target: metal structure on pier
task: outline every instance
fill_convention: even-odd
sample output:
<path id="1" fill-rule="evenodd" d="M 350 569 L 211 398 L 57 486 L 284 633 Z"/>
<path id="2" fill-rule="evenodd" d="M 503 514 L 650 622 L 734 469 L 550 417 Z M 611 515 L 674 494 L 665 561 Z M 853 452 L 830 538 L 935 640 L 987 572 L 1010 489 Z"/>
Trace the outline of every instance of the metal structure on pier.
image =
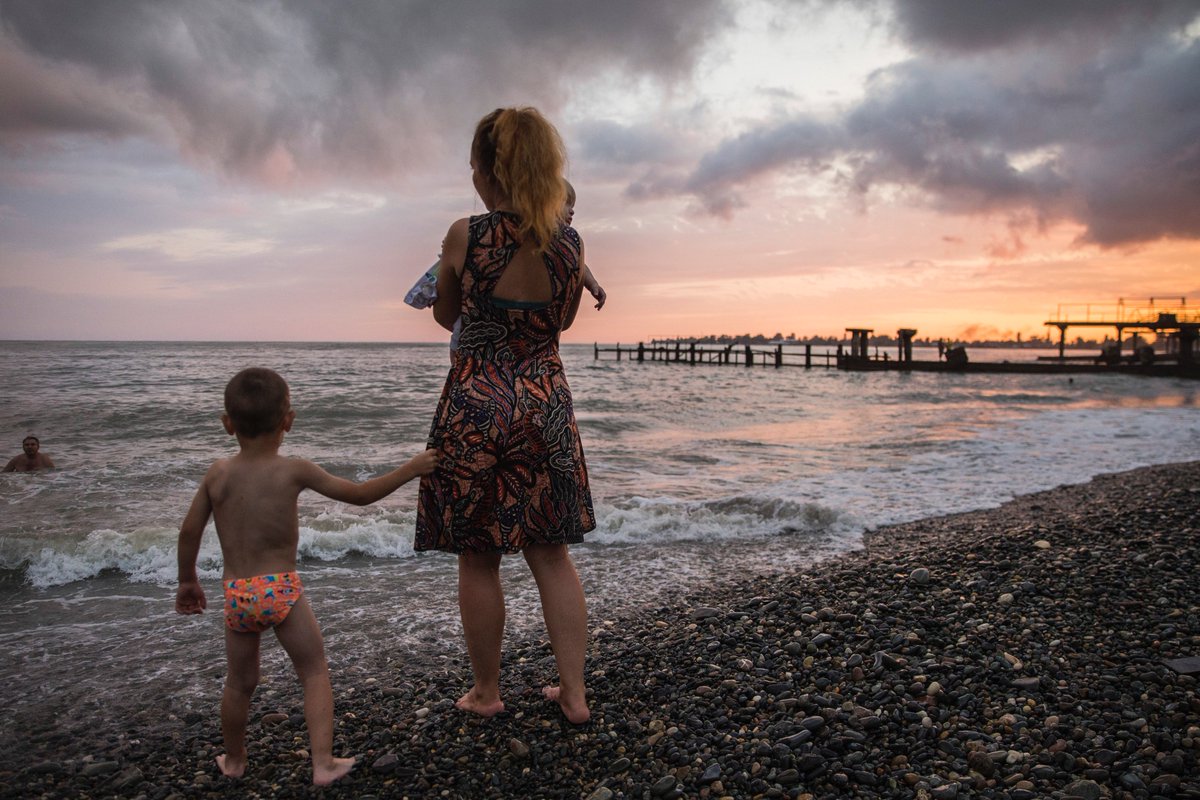
<path id="1" fill-rule="evenodd" d="M 1065 360 L 1066 331 L 1072 327 L 1089 327 L 1112 328 L 1116 330 L 1115 359 L 1120 361 L 1122 341 L 1126 332 L 1147 332 L 1166 339 L 1166 353 L 1173 353 L 1179 365 L 1192 365 L 1196 363 L 1196 345 L 1200 330 L 1200 306 L 1188 306 L 1186 297 L 1166 299 L 1128 300 L 1122 298 L 1115 304 L 1060 304 L 1053 319 L 1047 320 L 1045 324 L 1060 329 L 1059 360 Z"/>

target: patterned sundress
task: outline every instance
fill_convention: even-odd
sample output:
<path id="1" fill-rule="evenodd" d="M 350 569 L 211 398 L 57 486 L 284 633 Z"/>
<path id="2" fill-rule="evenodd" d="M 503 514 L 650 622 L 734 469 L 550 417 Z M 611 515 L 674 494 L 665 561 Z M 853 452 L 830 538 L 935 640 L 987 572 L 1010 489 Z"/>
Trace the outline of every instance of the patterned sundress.
<path id="1" fill-rule="evenodd" d="M 586 466 L 573 410 L 572 398 L 559 355 L 558 340 L 571 300 L 582 279 L 579 257 L 581 244 L 576 230 L 567 226 L 542 254 L 553 293 L 549 304 L 524 304 L 492 298 L 493 289 L 519 248 L 517 215 L 507 212 L 494 212 L 470 218 L 468 246 L 462 277 L 462 330 L 453 362 L 432 423 L 428 446 L 440 450 L 443 459 L 434 473 L 421 479 L 414 549 L 456 552 L 516 552 L 534 543 L 578 543 L 595 524 Z"/>

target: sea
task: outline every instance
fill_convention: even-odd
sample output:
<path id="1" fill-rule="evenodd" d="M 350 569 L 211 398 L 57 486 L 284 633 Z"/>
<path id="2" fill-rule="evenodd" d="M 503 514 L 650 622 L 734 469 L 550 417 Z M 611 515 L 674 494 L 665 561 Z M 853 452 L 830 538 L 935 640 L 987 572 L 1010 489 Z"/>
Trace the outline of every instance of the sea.
<path id="1" fill-rule="evenodd" d="M 863 532 L 880 526 L 998 505 L 1019 495 L 1146 465 L 1200 458 L 1199 382 L 1101 373 L 1072 375 L 896 373 L 595 360 L 592 344 L 566 344 L 562 350 L 590 475 L 598 528 L 572 551 L 584 584 L 592 627 L 619 624 L 621 614 L 746 576 L 801 570 L 861 546 Z M 0 749 L 0 763 L 28 763 L 71 746 L 70 737 L 102 731 L 135 738 L 150 722 L 198 712 L 215 718 L 224 672 L 220 594 L 221 558 L 214 530 L 206 531 L 198 564 L 211 606 L 201 617 L 173 613 L 178 526 L 209 463 L 237 450 L 220 425 L 223 385 L 246 366 L 270 366 L 288 379 L 297 419 L 283 450 L 353 480 L 372 478 L 422 450 L 450 362 L 441 344 L 79 342 L 0 342 L 0 438 L 16 456 L 23 436 L 35 433 L 58 467 L 51 472 L 0 475 Z M 324 634 L 335 686 L 373 678 L 385 683 L 406 670 L 441 670 L 465 665 L 456 601 L 454 556 L 412 551 L 417 489 L 415 481 L 371 507 L 350 507 L 307 492 L 300 499 L 300 570 Z M 521 558 L 508 558 L 502 567 L 511 637 L 543 636 L 536 589 Z M 280 647 L 264 645 L 263 686 L 295 681 Z M 1031 360 L 1043 352 L 975 350 L 972 360 Z M 916 359 L 937 358 L 918 347 Z"/>

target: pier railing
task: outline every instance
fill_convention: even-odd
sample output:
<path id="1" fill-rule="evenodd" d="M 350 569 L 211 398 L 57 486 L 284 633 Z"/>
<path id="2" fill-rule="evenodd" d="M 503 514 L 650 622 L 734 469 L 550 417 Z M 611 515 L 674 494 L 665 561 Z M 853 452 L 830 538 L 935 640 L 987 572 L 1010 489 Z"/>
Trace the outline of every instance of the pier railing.
<path id="1" fill-rule="evenodd" d="M 620 361 L 655 362 L 666 364 L 699 364 L 773 367 L 836 368 L 843 349 L 840 345 L 834 350 L 816 350 L 813 344 L 782 345 L 706 344 L 682 341 L 639 343 L 635 345 L 594 345 L 594 358 Z"/>
<path id="2" fill-rule="evenodd" d="M 1141 325 L 1151 326 L 1166 321 L 1172 323 L 1200 323 L 1200 306 L 1187 304 L 1187 297 L 1174 298 L 1154 298 L 1131 300 L 1121 300 L 1116 303 L 1080 303 L 1058 304 L 1055 316 L 1046 324 L 1065 323 L 1087 323 L 1120 325 L 1130 327 Z"/>

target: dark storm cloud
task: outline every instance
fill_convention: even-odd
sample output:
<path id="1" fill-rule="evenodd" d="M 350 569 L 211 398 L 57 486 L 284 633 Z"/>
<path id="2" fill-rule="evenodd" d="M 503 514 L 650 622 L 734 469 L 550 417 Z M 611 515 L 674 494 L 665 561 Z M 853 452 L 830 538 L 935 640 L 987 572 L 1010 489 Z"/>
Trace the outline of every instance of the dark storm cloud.
<path id="1" fill-rule="evenodd" d="M 738 188 L 756 178 L 789 170 L 838 168 L 846 185 L 865 199 L 874 187 L 897 186 L 915 200 L 948 212 L 1006 214 L 1016 227 L 1070 219 L 1085 226 L 1084 240 L 1106 246 L 1149 241 L 1164 237 L 1200 238 L 1200 65 L 1200 42 L 1184 33 L 1200 16 L 1197 3 L 1017 2 L 962 3 L 901 0 L 896 3 L 896 24 L 917 51 L 911 59 L 875 73 L 862 100 L 835 121 L 823 123 L 802 115 L 752 128 L 716 146 L 686 175 L 657 171 L 630 185 L 633 198 L 691 193 L 709 213 L 726 216 L 743 205 Z"/>
<path id="2" fill-rule="evenodd" d="M 1077 37 L 1122 36 L 1152 29 L 1171 29 L 1186 25 L 1196 15 L 1196 2 L 1190 0 L 1018 0 L 895 0 L 895 21 L 902 37 L 918 48 L 939 47 L 969 52 L 1029 42 L 1046 45 Z"/>
<path id="3" fill-rule="evenodd" d="M 754 129 L 728 141 L 702 158 L 687 178 L 652 166 L 641 179 L 627 187 L 626 195 L 634 199 L 647 199 L 681 193 L 694 195 L 708 213 L 727 218 L 746 205 L 736 190 L 737 184 L 789 167 L 804 167 L 814 170 L 820 169 L 822 162 L 836 152 L 841 137 L 837 129 L 812 120 L 799 119 Z"/>
<path id="4" fill-rule="evenodd" d="M 188 156 L 238 178 L 317 180 L 332 172 L 385 177 L 424 157 L 452 130 L 461 140 L 481 113 L 504 103 L 537 103 L 552 112 L 564 101 L 571 83 L 595 72 L 597 65 L 668 80 L 687 75 L 702 44 L 727 21 L 718 0 L 612 1 L 526 0 L 501 4 L 460 0 L 241 3 L 224 0 L 94 0 L 84 3 L 55 0 L 6 0 L 0 4 L 0 60 L 20 66 L 20 77 L 0 70 L 0 96 L 21 101 L 0 103 L 0 144 L 12 148 L 48 134 L 81 133 L 115 136 L 153 132 L 170 137 Z"/>
<path id="5" fill-rule="evenodd" d="M 0 47 L 0 142 L 16 145 L 23 141 L 33 146 L 40 135 L 64 132 L 92 134 L 114 137 L 151 133 L 152 128 L 128 107 L 130 97 L 84 74 L 49 74 L 32 59 L 14 50 Z"/>

